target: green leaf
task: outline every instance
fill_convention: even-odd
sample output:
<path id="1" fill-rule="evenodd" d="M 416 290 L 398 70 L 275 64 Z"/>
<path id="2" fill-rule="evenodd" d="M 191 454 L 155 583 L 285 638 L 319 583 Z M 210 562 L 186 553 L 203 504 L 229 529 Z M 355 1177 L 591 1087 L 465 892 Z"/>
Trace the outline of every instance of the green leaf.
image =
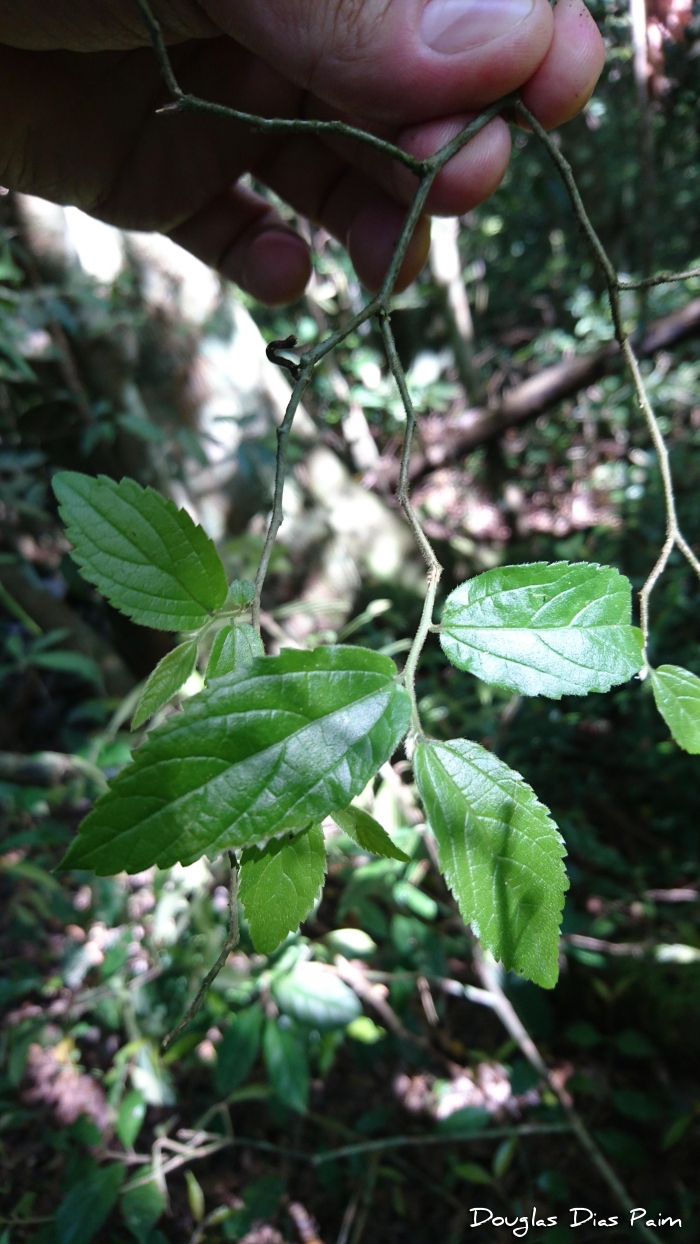
<path id="1" fill-rule="evenodd" d="M 143 489 L 134 480 L 124 477 L 119 484 L 103 475 L 96 479 L 75 472 L 61 472 L 52 479 L 68 538 L 74 546 L 72 556 L 81 568 L 83 576 L 96 586 L 114 606 L 138 623 L 170 631 L 191 630 L 203 625 L 211 611 L 223 605 L 227 589 L 224 569 L 212 541 L 190 516 L 151 488 Z"/>
<path id="2" fill-rule="evenodd" d="M 347 1035 L 363 1044 L 372 1045 L 383 1039 L 386 1035 L 386 1030 L 377 1024 L 368 1016 L 361 1014 L 346 1027 Z"/>
<path id="3" fill-rule="evenodd" d="M 276 657 L 258 658 L 251 669 L 216 680 L 186 703 L 184 710 L 153 731 L 86 818 L 63 863 L 63 867 L 89 868 L 104 876 L 120 871 L 138 872 L 156 863 L 162 868 L 195 862 L 205 851 L 211 856 L 225 849 L 250 846 L 286 830 L 297 830 L 348 804 L 391 755 L 407 730 L 410 713 L 407 692 L 397 683 L 395 666 L 389 659 L 369 650 L 342 646 L 305 651 L 286 650 Z"/>
<path id="4" fill-rule="evenodd" d="M 340 954 L 347 958 L 370 958 L 377 950 L 377 945 L 373 940 L 364 930 L 352 927 L 333 929 L 325 936 L 325 942 L 334 953 Z"/>
<path id="5" fill-rule="evenodd" d="M 487 682 L 524 694 L 559 698 L 564 694 L 585 694 L 592 691 L 605 691 L 637 674 L 643 665 L 641 631 L 631 626 L 631 584 L 613 568 L 587 563 L 537 563 L 493 569 L 462 584 L 447 597 L 441 621 L 440 642 L 450 662 Z"/>
<path id="6" fill-rule="evenodd" d="M 234 671 L 238 673 L 251 666 L 256 658 L 264 655 L 264 646 L 262 640 L 252 626 L 245 624 L 234 626 L 228 626 L 219 631 L 213 644 L 205 676 L 207 681 Z"/>
<path id="7" fill-rule="evenodd" d="M 503 1140 L 496 1150 L 492 1163 L 492 1172 L 495 1179 L 501 1180 L 509 1168 L 517 1151 L 519 1140 L 517 1135 Z"/>
<path id="8" fill-rule="evenodd" d="M 126 1149 L 131 1149 L 141 1129 L 146 1114 L 146 1102 L 141 1092 L 133 1090 L 125 1095 L 120 1104 L 117 1118 L 116 1129 L 118 1137 Z"/>
<path id="9" fill-rule="evenodd" d="M 333 813 L 333 819 L 341 830 L 345 833 L 362 848 L 375 855 L 410 862 L 410 857 L 398 848 L 384 829 L 373 817 L 360 808 L 351 805 L 347 808 Z"/>
<path id="10" fill-rule="evenodd" d="M 435 920 L 439 912 L 438 904 L 432 898 L 417 887 L 407 881 L 402 879 L 393 886 L 392 896 L 397 905 L 406 907 L 423 920 L 428 921 Z"/>
<path id="11" fill-rule="evenodd" d="M 660 1146 L 662 1151 L 669 1149 L 679 1141 L 685 1133 L 695 1117 L 695 1110 L 688 1113 L 677 1118 L 664 1133 Z"/>
<path id="12" fill-rule="evenodd" d="M 131 724 L 132 730 L 137 728 L 167 702 L 183 686 L 194 670 L 197 662 L 198 646 L 195 639 L 180 645 L 168 653 L 161 660 L 149 676 L 139 699 Z"/>
<path id="13" fill-rule="evenodd" d="M 362 1009 L 356 994 L 337 975 L 329 966 L 317 962 L 299 961 L 289 973 L 274 982 L 272 988 L 273 995 L 282 1013 L 290 1016 L 300 1022 L 321 1030 L 345 1026 L 359 1017 Z"/>
<path id="14" fill-rule="evenodd" d="M 670 665 L 663 665 L 657 669 L 649 671 L 655 700 L 659 712 L 668 726 L 674 739 L 679 746 L 691 754 L 700 754 L 700 678 L 681 667 Z"/>
<path id="15" fill-rule="evenodd" d="M 165 1197 L 161 1187 L 151 1178 L 147 1183 L 125 1190 L 120 1197 L 120 1206 L 125 1225 L 140 1244 L 148 1244 L 150 1232 L 167 1207 Z M 149 1168 L 137 1167 L 135 1177 L 142 1177 L 149 1173 Z"/>
<path id="16" fill-rule="evenodd" d="M 482 1165 L 472 1162 L 456 1164 L 453 1169 L 455 1174 L 469 1183 L 484 1184 L 490 1184 L 492 1181 L 492 1177 L 489 1173 Z"/>
<path id="17" fill-rule="evenodd" d="M 478 1132 L 487 1128 L 492 1121 L 489 1111 L 483 1108 L 475 1107 L 465 1107 L 454 1111 L 450 1114 L 438 1119 L 436 1129 L 440 1134 L 461 1135 Z"/>
<path id="18" fill-rule="evenodd" d="M 205 1199 L 201 1186 L 192 1171 L 188 1170 L 185 1173 L 189 1208 L 193 1218 L 196 1222 L 200 1222 L 204 1218 L 205 1208 Z"/>
<path id="19" fill-rule="evenodd" d="M 296 931 L 320 896 L 324 881 L 326 866 L 326 852 L 323 831 L 319 825 L 313 825 L 301 833 L 270 840 L 263 849 L 251 848 L 243 852 L 240 871 L 239 894 L 249 925 L 255 951 L 268 954 L 275 950 L 288 934 Z"/>
<path id="20" fill-rule="evenodd" d="M 71 673 L 93 684 L 101 689 L 103 685 L 103 676 L 99 666 L 95 660 L 82 653 L 61 650 L 45 652 L 31 653 L 28 658 L 28 664 L 59 672 Z"/>
<path id="21" fill-rule="evenodd" d="M 305 1113 L 308 1105 L 309 1085 L 309 1072 L 304 1048 L 296 1034 L 289 1027 L 283 1026 L 275 1019 L 268 1019 L 265 1026 L 263 1044 L 265 1060 L 270 1083 L 276 1095 L 285 1105 L 299 1113 Z"/>
<path id="22" fill-rule="evenodd" d="M 243 1204 L 231 1212 L 225 1223 L 224 1232 L 226 1240 L 242 1241 L 249 1232 L 254 1223 L 267 1222 L 277 1211 L 284 1189 L 284 1183 L 278 1176 L 266 1175 L 249 1184 L 242 1190 Z"/>
<path id="23" fill-rule="evenodd" d="M 564 892 L 569 887 L 561 857 L 565 854 L 563 841 L 549 814 L 520 775 L 483 748 L 467 740 L 453 740 L 446 743 L 420 743 L 414 761 L 417 784 L 438 846 L 439 862 L 463 916 L 479 938 L 507 968 L 518 972 L 546 988 L 554 987 L 558 974 L 558 936 Z"/>
<path id="24" fill-rule="evenodd" d="M 255 1003 L 239 1012 L 234 1016 L 217 1048 L 217 1060 L 214 1072 L 214 1083 L 217 1093 L 222 1097 L 226 1097 L 245 1081 L 256 1060 L 259 1048 L 263 1021 L 263 1013 L 259 1004 Z"/>
<path id="25" fill-rule="evenodd" d="M 229 587 L 226 599 L 226 603 L 236 608 L 244 609 L 252 603 L 255 595 L 255 583 L 251 580 L 246 579 L 240 581 L 234 580 Z"/>
<path id="26" fill-rule="evenodd" d="M 116 1201 L 126 1168 L 119 1162 L 97 1168 L 73 1185 L 63 1200 L 55 1215 L 55 1227 L 57 1244 L 88 1244 L 95 1236 L 108 1216 Z"/>

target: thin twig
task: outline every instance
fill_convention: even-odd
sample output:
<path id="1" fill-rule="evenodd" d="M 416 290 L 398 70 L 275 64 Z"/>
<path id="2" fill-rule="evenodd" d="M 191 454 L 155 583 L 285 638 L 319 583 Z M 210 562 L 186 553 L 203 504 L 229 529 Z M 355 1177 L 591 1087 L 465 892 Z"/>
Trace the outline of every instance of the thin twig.
<path id="1" fill-rule="evenodd" d="M 475 945 L 474 962 L 485 989 L 469 991 L 471 999 L 487 1005 L 494 1010 L 510 1035 L 518 1044 L 523 1054 L 556 1096 L 568 1120 L 569 1128 L 576 1138 L 621 1208 L 627 1213 L 635 1207 L 626 1189 L 594 1140 L 557 1077 L 548 1069 L 537 1047 L 502 989 L 500 978 L 500 968 L 490 956 L 484 955 L 479 947 Z M 651 1228 L 638 1224 L 638 1228 L 650 1244 L 661 1244 L 659 1237 Z"/>
<path id="2" fill-rule="evenodd" d="M 238 916 L 238 864 L 234 852 L 230 850 L 229 915 L 229 930 L 221 952 L 215 963 L 206 976 L 194 1000 L 176 1026 L 164 1039 L 161 1045 L 161 1050 L 164 1054 L 200 1009 L 210 986 L 224 965 L 229 955 L 238 942 L 240 934 Z"/>
<path id="3" fill-rule="evenodd" d="M 336 955 L 334 962 L 335 969 L 340 979 L 352 989 L 360 1000 L 373 1008 L 386 1026 L 398 1038 L 418 1045 L 425 1050 L 430 1050 L 431 1046 L 428 1039 L 406 1028 L 385 997 L 385 992 L 369 981 L 366 972 L 355 964 L 350 962 L 341 955 Z"/>
<path id="4" fill-rule="evenodd" d="M 461 1132 L 432 1133 L 418 1136 L 402 1135 L 381 1138 L 340 1147 L 314 1156 L 311 1161 L 314 1167 L 335 1161 L 363 1154 L 408 1147 L 420 1147 L 449 1144 L 480 1142 L 515 1137 L 568 1133 L 572 1130 L 571 1125 L 567 1124 L 526 1124 L 514 1127 L 497 1127 Z"/>
<path id="5" fill-rule="evenodd" d="M 162 1136 L 155 1141 L 152 1155 L 119 1155 L 120 1160 L 131 1164 L 152 1165 L 154 1169 L 129 1181 L 121 1190 L 129 1191 L 136 1187 L 143 1186 L 157 1179 L 164 1185 L 165 1176 L 190 1162 L 201 1159 L 227 1148 L 247 1148 L 284 1157 L 288 1159 L 309 1163 L 313 1160 L 313 1155 L 302 1151 L 247 1137 L 221 1136 L 214 1133 L 200 1131 L 191 1133 L 190 1144 L 179 1145 Z M 156 1153 L 159 1159 L 162 1148 L 174 1149 L 174 1156 L 164 1163 L 158 1162 L 156 1168 Z"/>
<path id="6" fill-rule="evenodd" d="M 159 24 L 147 0 L 137 0 L 151 39 L 163 78 L 175 102 L 160 111 L 204 111 L 242 122 L 262 132 L 304 132 L 341 134 L 371 146 L 417 173 L 420 181 L 379 296 L 367 304 L 352 320 L 304 356 L 300 378 L 306 387 L 316 363 L 361 323 L 378 313 L 386 324 L 391 294 L 411 237 L 424 206 L 434 177 L 457 152 L 496 115 L 511 105 L 543 143 L 561 173 L 576 214 L 605 277 L 615 331 L 631 372 L 637 397 L 658 455 L 664 484 L 667 518 L 667 544 L 640 593 L 642 631 L 647 644 L 649 597 L 668 560 L 671 549 L 676 545 L 700 577 L 700 562 L 678 528 L 666 446 L 644 388 L 636 357 L 627 339 L 620 311 L 619 294 L 621 289 L 636 289 L 700 275 L 700 269 L 661 274 L 638 281 L 620 280 L 586 212 L 570 164 L 528 108 L 515 95 L 507 96 L 493 104 L 432 156 L 420 160 L 378 136 L 338 121 L 265 118 L 194 97 L 183 92 L 177 81 Z M 281 521 L 281 494 L 283 490 L 286 443 L 300 393 L 293 399 L 278 433 L 278 455 L 273 513 L 257 578 L 252 620 L 259 630 L 259 598 L 273 542 Z M 411 694 L 417 661 L 430 624 L 439 574 L 429 558 L 427 599 L 420 630 L 407 664 Z M 405 482 L 399 488 L 399 498 L 424 556 L 426 539 L 409 504 Z M 403 443 L 410 445 L 414 421 L 407 406 L 407 440 Z M 420 729 L 413 695 L 414 734 Z"/>
<path id="7" fill-rule="evenodd" d="M 360 1244 L 364 1231 L 374 1196 L 379 1164 L 379 1155 L 373 1155 L 369 1160 L 363 1181 L 358 1210 L 351 1237 L 351 1244 Z"/>
<path id="8" fill-rule="evenodd" d="M 251 606 L 252 624 L 260 634 L 260 607 L 261 595 L 273 546 L 283 517 L 282 503 L 285 479 L 287 447 L 294 418 L 303 394 L 310 380 L 313 368 L 312 364 L 305 362 L 300 365 L 300 373 L 295 385 L 282 422 L 277 430 L 277 447 L 275 480 L 272 512 L 255 582 L 255 595 Z"/>
<path id="9" fill-rule="evenodd" d="M 673 273 L 669 272 L 662 272 L 650 277 L 637 280 L 631 280 L 619 279 L 618 284 L 619 290 L 637 290 L 665 284 L 683 281 L 696 277 L 700 277 L 700 268 L 696 268 Z"/>
<path id="10" fill-rule="evenodd" d="M 154 1182 L 163 1181 L 166 1175 L 192 1161 L 199 1160 L 212 1155 L 222 1149 L 230 1146 L 232 1142 L 226 1138 L 217 1138 L 205 1146 L 176 1156 L 159 1166 L 158 1170 L 154 1169 L 147 1174 L 134 1179 L 123 1185 L 122 1192 L 130 1191 L 136 1188 Z"/>
<path id="11" fill-rule="evenodd" d="M 340 122 L 329 122 L 263 118 L 202 100 L 184 93 L 177 82 L 160 27 L 147 0 L 138 0 L 166 84 L 176 103 L 168 109 L 204 111 L 231 118 L 264 132 L 304 132 L 340 134 L 364 142 L 408 167 L 421 177 L 379 294 L 339 330 L 304 355 L 298 367 L 296 383 L 282 423 L 277 432 L 278 445 L 272 514 L 256 578 L 256 593 L 252 608 L 252 624 L 260 632 L 260 598 L 272 549 L 281 522 L 287 443 L 295 413 L 316 364 L 359 325 L 374 315 L 379 315 L 390 361 L 406 411 L 406 432 L 401 476 L 397 496 L 428 565 L 428 583 L 423 617 L 407 663 L 406 681 L 412 701 L 414 733 L 421 734 L 414 689 L 415 669 L 430 626 L 441 568 L 411 506 L 408 495 L 408 463 L 415 416 L 388 322 L 389 304 L 401 265 L 437 173 L 515 97 L 508 96 L 490 106 L 431 157 L 420 160 L 377 136 Z"/>
<path id="12" fill-rule="evenodd" d="M 266 118 L 205 100 L 184 92 L 179 85 L 175 76 L 161 28 L 147 0 L 136 0 L 148 30 L 165 84 L 173 97 L 174 103 L 158 110 L 162 113 L 189 111 L 202 112 L 225 117 L 243 123 L 260 132 L 275 133 L 322 133 L 338 135 L 358 140 L 401 162 L 412 171 L 419 174 L 423 173 L 426 161 L 413 156 L 385 140 L 351 125 L 338 121 L 305 120 L 298 118 Z"/>
<path id="13" fill-rule="evenodd" d="M 657 454 L 664 493 L 666 516 L 666 537 L 660 554 L 640 592 L 640 621 L 646 650 L 649 634 L 649 601 L 654 587 L 664 570 L 674 546 L 679 549 L 700 579 L 700 562 L 680 531 L 676 513 L 674 488 L 667 447 L 646 390 L 638 361 L 624 326 L 621 313 L 619 294 L 621 288 L 643 287 L 644 283 L 629 283 L 621 282 L 589 218 L 577 187 L 570 164 L 531 112 L 518 100 L 515 105 L 516 111 L 523 116 L 547 150 L 559 170 L 570 197 L 575 214 L 588 240 L 606 280 L 610 308 L 616 336 L 624 355 L 633 383 L 636 399 L 645 419 L 651 439 Z M 651 278 L 648 283 L 660 283 L 667 275 L 662 273 L 659 277 Z"/>
<path id="14" fill-rule="evenodd" d="M 415 679 L 418 662 L 432 623 L 436 594 L 442 571 L 442 567 L 418 520 L 410 500 L 409 491 L 409 469 L 412 440 L 416 422 L 416 418 L 405 375 L 398 354 L 388 315 L 381 317 L 381 328 L 389 365 L 398 387 L 406 415 L 406 425 L 403 444 L 397 496 L 428 567 L 426 595 L 418 628 L 404 668 L 404 679 L 411 703 L 413 735 L 417 738 L 421 737 L 422 731 L 415 689 Z"/>
<path id="15" fill-rule="evenodd" d="M 337 1240 L 337 1244 L 348 1244 L 349 1237 L 357 1212 L 360 1196 L 359 1190 L 354 1193 L 346 1208 Z"/>
<path id="16" fill-rule="evenodd" d="M 413 1182 L 419 1182 L 442 1201 L 451 1204 L 459 1213 L 463 1208 L 463 1203 L 456 1195 L 444 1186 L 433 1181 L 420 1166 L 415 1165 L 392 1149 L 388 1151 L 387 1162 L 391 1164 L 406 1175 Z M 327 1131 L 345 1136 L 349 1142 L 359 1141 L 358 1133 L 353 1129 L 335 1119 L 331 1119 L 322 1115 L 310 1113 L 308 1117 L 310 1121 L 317 1123 L 319 1127 Z M 350 1204 L 346 1212 L 350 1210 Z"/>
<path id="17" fill-rule="evenodd" d="M 169 110 L 204 111 L 241 121 L 263 132 L 332 132 L 365 142 L 408 167 L 421 178 L 379 295 L 367 303 L 351 320 L 302 357 L 294 390 L 278 433 L 275 488 L 271 518 L 256 581 L 256 595 L 252 610 L 254 626 L 260 626 L 260 597 L 272 548 L 281 520 L 287 444 L 295 412 L 317 363 L 362 323 L 376 315 L 379 319 L 389 363 L 407 415 L 397 496 L 428 566 L 427 589 L 421 620 L 403 674 L 411 698 L 414 735 L 420 737 L 421 731 L 415 692 L 416 667 L 430 628 L 441 567 L 411 505 L 409 494 L 409 461 L 416 416 L 389 322 L 390 301 L 400 268 L 436 174 L 504 106 L 504 101 L 498 101 L 430 159 L 420 161 L 381 139 L 340 122 L 264 119 L 185 95 L 177 84 L 162 34 L 146 0 L 139 0 L 166 83 L 175 101 Z M 621 282 L 586 212 L 569 163 L 530 111 L 518 100 L 511 102 L 544 144 L 561 173 L 577 217 L 605 277 L 615 332 L 632 376 L 637 400 L 643 413 L 659 460 L 666 504 L 667 532 L 662 552 L 640 594 L 643 637 L 647 639 L 649 597 L 675 545 L 700 576 L 700 563 L 679 530 L 667 448 L 647 395 L 639 367 L 622 320 L 619 295 L 621 288 L 637 288 L 698 274 L 660 274 L 643 282 Z M 537 1048 L 502 991 L 496 974 L 480 959 L 480 968 L 487 990 L 469 989 L 468 996 L 493 1008 L 532 1064 L 551 1086 L 567 1115 L 569 1126 L 624 1210 L 633 1208 L 629 1196 L 563 1091 L 548 1071 Z M 438 1138 L 403 1138 L 366 1142 L 311 1159 L 316 1163 L 359 1152 L 369 1152 L 398 1144 L 437 1143 Z M 190 1010 L 164 1044 L 166 1049 L 196 1012 L 212 980 L 234 944 L 232 924 L 225 951 L 205 981 Z M 642 1227 L 642 1233 L 657 1244 L 657 1236 L 650 1228 Z M 354 1239 L 360 1238 L 363 1222 L 357 1221 Z M 489 1135 L 504 1134 L 503 1129 L 491 1129 Z M 471 1133 L 468 1138 L 485 1137 L 485 1133 Z"/>

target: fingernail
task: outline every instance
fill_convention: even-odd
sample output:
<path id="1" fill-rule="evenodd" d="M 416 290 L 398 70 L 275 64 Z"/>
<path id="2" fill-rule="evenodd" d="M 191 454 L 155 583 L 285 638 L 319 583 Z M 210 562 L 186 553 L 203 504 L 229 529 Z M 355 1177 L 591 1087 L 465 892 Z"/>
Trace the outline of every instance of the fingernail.
<path id="1" fill-rule="evenodd" d="M 460 53 L 473 47 L 485 44 L 509 32 L 523 20 L 532 10 L 534 0 L 429 0 L 421 19 L 421 35 L 426 45 L 436 52 L 450 55 Z"/>

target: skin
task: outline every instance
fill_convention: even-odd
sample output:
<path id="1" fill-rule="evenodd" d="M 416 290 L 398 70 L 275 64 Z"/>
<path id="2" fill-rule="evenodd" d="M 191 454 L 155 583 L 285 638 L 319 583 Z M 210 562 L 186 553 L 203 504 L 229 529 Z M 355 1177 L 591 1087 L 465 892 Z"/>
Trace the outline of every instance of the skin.
<path id="1" fill-rule="evenodd" d="M 323 226 L 346 246 L 361 282 L 374 291 L 381 283 L 416 183 L 409 171 L 360 144 L 299 135 L 263 137 L 228 121 L 191 114 L 155 115 L 168 100 L 135 0 L 0 0 L 0 185 L 78 207 L 121 228 L 162 231 L 266 304 L 281 305 L 300 296 L 311 272 L 307 247 L 271 207 L 239 181 L 249 171 L 301 214 Z M 433 153 L 483 107 L 516 88 L 544 126 L 556 127 L 577 113 L 589 98 L 604 63 L 603 40 L 581 0 L 535 0 L 529 15 L 507 34 L 450 56 L 430 50 L 420 39 L 420 19 L 427 0 L 153 0 L 182 89 L 245 111 L 271 116 L 338 117 L 375 132 L 421 157 Z M 507 123 L 497 117 L 438 175 L 427 204 L 428 213 L 454 215 L 468 211 L 498 187 L 511 153 Z M 399 289 L 414 279 L 425 262 L 429 241 L 428 217 L 418 225 L 400 275 Z"/>

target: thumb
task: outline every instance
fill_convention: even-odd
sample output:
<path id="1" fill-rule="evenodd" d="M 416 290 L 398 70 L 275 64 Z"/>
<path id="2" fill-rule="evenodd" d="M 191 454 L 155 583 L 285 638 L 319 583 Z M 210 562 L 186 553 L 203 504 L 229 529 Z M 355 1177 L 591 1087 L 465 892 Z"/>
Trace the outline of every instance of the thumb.
<path id="1" fill-rule="evenodd" d="M 343 111 L 400 125 L 482 107 L 524 84 L 544 59 L 552 41 L 553 21 L 549 0 L 199 0 L 203 8 L 220 29 L 234 37 L 298 85 Z"/>

